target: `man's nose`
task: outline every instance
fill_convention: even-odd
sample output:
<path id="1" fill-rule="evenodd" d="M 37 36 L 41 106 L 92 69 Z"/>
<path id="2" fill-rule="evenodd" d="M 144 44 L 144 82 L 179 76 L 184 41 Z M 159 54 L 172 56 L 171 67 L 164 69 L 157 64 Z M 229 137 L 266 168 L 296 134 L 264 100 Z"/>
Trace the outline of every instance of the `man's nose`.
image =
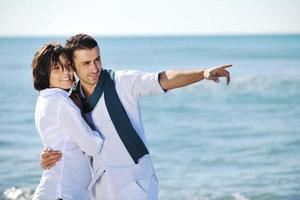
<path id="1" fill-rule="evenodd" d="M 99 71 L 99 67 L 100 67 L 98 63 L 96 62 L 92 62 L 91 65 L 92 65 L 91 68 L 92 72 L 96 72 L 95 73 Z"/>

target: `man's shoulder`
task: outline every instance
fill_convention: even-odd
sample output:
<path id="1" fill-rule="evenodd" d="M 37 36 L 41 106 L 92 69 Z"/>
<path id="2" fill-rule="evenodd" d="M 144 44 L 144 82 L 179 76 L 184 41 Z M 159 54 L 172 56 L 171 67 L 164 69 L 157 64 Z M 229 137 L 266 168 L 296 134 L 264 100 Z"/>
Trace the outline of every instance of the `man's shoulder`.
<path id="1" fill-rule="evenodd" d="M 124 80 L 128 80 L 133 79 L 141 75 L 143 72 L 135 70 L 125 69 L 120 70 L 114 71 L 114 77 L 116 80 L 120 80 L 120 81 Z"/>
<path id="2" fill-rule="evenodd" d="M 120 69 L 122 70 L 118 70 L 114 71 L 115 74 L 122 75 L 135 75 L 143 72 L 141 71 L 129 69 Z"/>

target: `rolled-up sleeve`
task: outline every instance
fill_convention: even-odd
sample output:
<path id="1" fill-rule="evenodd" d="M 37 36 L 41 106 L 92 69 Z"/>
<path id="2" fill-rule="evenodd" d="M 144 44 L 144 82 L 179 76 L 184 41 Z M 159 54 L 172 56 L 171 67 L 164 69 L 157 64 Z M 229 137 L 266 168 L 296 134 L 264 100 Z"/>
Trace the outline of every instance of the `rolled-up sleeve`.
<path id="1" fill-rule="evenodd" d="M 147 72 L 143 72 L 132 70 L 122 70 L 116 72 L 115 79 L 116 83 L 120 85 L 120 87 L 126 88 L 126 90 L 130 91 L 132 95 L 136 97 L 140 97 L 155 94 L 164 94 L 166 91 L 163 90 L 159 82 L 159 76 L 160 72 L 153 72 L 151 73 Z"/>
<path id="2" fill-rule="evenodd" d="M 59 122 L 64 130 L 72 139 L 78 146 L 82 151 L 91 156 L 98 154 L 101 150 L 103 142 L 103 140 L 100 136 L 98 132 L 92 130 L 82 117 L 78 109 L 75 108 L 75 104 L 74 106 L 64 100 L 59 101 L 59 106 L 57 116 Z"/>

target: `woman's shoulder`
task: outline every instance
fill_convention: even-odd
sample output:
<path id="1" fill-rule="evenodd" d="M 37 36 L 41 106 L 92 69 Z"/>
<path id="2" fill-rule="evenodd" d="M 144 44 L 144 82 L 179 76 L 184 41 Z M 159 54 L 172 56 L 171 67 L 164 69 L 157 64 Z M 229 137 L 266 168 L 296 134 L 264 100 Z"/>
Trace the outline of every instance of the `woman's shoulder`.
<path id="1" fill-rule="evenodd" d="M 38 101 L 41 101 L 51 103 L 57 104 L 58 103 L 62 100 L 66 98 L 66 95 L 64 90 L 57 88 L 50 88 L 40 91 L 40 95 L 39 96 Z"/>
<path id="2" fill-rule="evenodd" d="M 50 89 L 46 89 L 41 91 L 37 103 L 38 106 L 41 106 L 48 110 L 49 109 L 54 110 L 58 109 L 61 105 L 62 104 L 72 105 L 73 103 L 69 96 L 68 92 L 58 88 L 52 88 Z"/>

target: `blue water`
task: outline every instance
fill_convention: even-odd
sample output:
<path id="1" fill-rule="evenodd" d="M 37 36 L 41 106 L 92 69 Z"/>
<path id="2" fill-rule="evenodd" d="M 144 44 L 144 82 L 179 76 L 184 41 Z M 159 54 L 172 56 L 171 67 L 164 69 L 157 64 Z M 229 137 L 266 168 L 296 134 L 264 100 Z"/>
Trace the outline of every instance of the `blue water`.
<path id="1" fill-rule="evenodd" d="M 169 92 L 162 96 L 145 97 L 141 99 L 143 119 L 160 186 L 160 200 L 282 200 L 300 200 L 300 133 L 299 129 L 300 117 L 300 35 L 297 36 L 253 36 L 151 37 L 97 38 L 101 49 L 101 54 L 104 66 L 115 70 L 126 68 L 147 71 L 154 71 L 172 69 L 190 69 L 229 63 L 235 64 L 230 70 L 232 78 L 231 84 L 226 86 L 224 80 L 219 84 L 205 81 L 183 88 Z M 39 163 L 39 156 L 42 146 L 34 125 L 34 110 L 37 92 L 33 90 L 30 64 L 35 50 L 45 42 L 54 41 L 64 42 L 66 38 L 0 38 L 0 186 L 0 193 L 3 199 L 30 199 L 30 195 L 38 183 L 42 172 Z"/>

